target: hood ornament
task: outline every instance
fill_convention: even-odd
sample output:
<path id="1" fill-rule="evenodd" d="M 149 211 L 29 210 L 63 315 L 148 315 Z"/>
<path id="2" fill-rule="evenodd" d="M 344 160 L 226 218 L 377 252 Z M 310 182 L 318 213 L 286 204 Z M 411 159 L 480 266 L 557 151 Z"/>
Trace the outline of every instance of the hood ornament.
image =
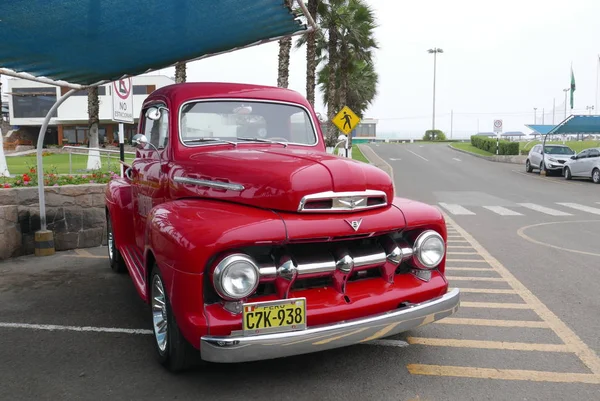
<path id="1" fill-rule="evenodd" d="M 362 219 L 358 219 L 360 220 L 348 221 L 350 220 L 345 220 L 345 222 L 349 224 L 354 230 L 355 231 L 357 231 L 359 228 L 362 222 Z"/>

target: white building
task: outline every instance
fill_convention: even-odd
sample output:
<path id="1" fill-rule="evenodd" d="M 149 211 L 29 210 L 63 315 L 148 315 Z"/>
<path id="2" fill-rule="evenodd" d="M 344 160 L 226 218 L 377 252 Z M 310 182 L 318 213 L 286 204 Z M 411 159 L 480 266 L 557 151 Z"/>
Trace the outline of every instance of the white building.
<path id="1" fill-rule="evenodd" d="M 44 118 L 52 106 L 60 95 L 66 93 L 69 89 L 22 79 L 8 79 L 8 83 L 4 88 L 8 95 L 8 103 L 10 123 L 13 128 L 23 130 L 28 138 L 35 143 Z M 87 143 L 88 123 L 88 113 L 87 90 L 82 90 L 74 94 L 61 105 L 52 117 L 46 135 L 45 143 L 61 145 Z M 125 124 L 125 137 L 129 139 L 135 134 L 142 103 L 150 93 L 157 89 L 174 83 L 173 79 L 160 75 L 143 75 L 132 78 L 135 124 Z M 112 121 L 111 83 L 99 86 L 100 115 L 100 127 L 99 134 L 101 143 L 108 143 L 117 142 L 118 123 Z"/>

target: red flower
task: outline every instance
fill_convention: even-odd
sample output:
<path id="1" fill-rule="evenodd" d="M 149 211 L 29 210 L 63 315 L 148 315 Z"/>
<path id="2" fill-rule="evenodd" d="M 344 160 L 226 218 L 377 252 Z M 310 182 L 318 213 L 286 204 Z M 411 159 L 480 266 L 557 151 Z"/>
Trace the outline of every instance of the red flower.
<path id="1" fill-rule="evenodd" d="M 5 188 L 11 188 L 11 185 L 8 183 L 4 183 L 3 186 Z"/>
<path id="2" fill-rule="evenodd" d="M 24 175 L 23 173 L 23 180 L 26 181 L 30 181 L 31 179 L 26 172 Z"/>
<path id="3" fill-rule="evenodd" d="M 34 168 L 30 168 L 30 173 L 35 174 L 36 173 L 36 169 Z"/>

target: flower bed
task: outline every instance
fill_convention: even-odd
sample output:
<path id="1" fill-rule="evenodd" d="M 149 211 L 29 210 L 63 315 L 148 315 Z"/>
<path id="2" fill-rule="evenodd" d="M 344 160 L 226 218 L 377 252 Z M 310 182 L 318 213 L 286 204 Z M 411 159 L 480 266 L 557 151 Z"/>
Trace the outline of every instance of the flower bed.
<path id="1" fill-rule="evenodd" d="M 113 172 L 101 172 L 101 171 L 78 175 L 70 174 L 58 174 L 56 167 L 51 166 L 49 172 L 45 172 L 43 176 L 44 182 L 44 186 L 54 186 L 71 185 L 92 184 L 97 183 L 102 184 L 107 183 L 113 178 L 120 176 Z M 28 166 L 30 172 L 11 177 L 0 177 L 0 188 L 7 189 L 17 187 L 37 186 L 39 178 L 35 167 Z"/>

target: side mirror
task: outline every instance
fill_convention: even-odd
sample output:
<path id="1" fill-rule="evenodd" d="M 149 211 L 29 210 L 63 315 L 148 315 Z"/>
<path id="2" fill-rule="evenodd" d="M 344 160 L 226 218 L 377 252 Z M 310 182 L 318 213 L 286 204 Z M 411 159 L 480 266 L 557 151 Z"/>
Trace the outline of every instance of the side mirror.
<path id="1" fill-rule="evenodd" d="M 155 121 L 160 119 L 161 115 L 161 112 L 158 107 L 150 107 L 146 112 L 146 117 L 151 120 Z"/>
<path id="2" fill-rule="evenodd" d="M 136 148 L 140 149 L 144 149 L 148 143 L 148 141 L 147 137 L 143 134 L 136 134 L 132 139 L 132 143 Z"/>
<path id="3" fill-rule="evenodd" d="M 575 160 L 578 158 L 576 157 L 578 156 L 574 155 L 570 157 L 570 159 Z"/>

